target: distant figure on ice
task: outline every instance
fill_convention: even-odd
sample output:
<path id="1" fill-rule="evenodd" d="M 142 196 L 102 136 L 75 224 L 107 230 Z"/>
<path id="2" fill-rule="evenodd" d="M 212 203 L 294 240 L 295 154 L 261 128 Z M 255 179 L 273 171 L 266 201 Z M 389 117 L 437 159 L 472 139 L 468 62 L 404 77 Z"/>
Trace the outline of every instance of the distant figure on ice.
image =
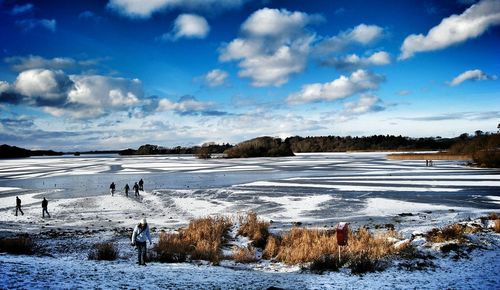
<path id="1" fill-rule="evenodd" d="M 15 216 L 18 216 L 18 211 L 20 211 L 23 216 L 24 214 L 21 208 L 21 198 L 20 200 L 18 196 L 16 196 L 16 211 Z"/>
<path id="2" fill-rule="evenodd" d="M 139 196 L 139 185 L 137 183 L 136 181 L 133 187 L 134 191 L 136 197 Z"/>
<path id="3" fill-rule="evenodd" d="M 110 192 L 113 197 L 115 190 L 116 186 L 115 186 L 114 182 L 112 182 L 109 188 L 110 188 Z"/>
<path id="4" fill-rule="evenodd" d="M 145 218 L 143 218 L 139 224 L 135 226 L 132 236 L 131 241 L 132 245 L 136 247 L 138 252 L 138 265 L 146 265 L 145 263 L 147 250 L 147 246 L 146 242 L 149 240 L 150 246 L 152 243 L 150 234 L 149 227 Z"/>
<path id="5" fill-rule="evenodd" d="M 129 183 L 127 183 L 124 188 L 126 196 L 127 197 L 128 197 L 128 193 L 130 188 L 128 184 Z"/>
<path id="6" fill-rule="evenodd" d="M 42 203 L 42 217 L 44 217 L 46 212 L 46 214 L 47 214 L 50 219 L 50 215 L 48 211 L 47 212 L 48 202 L 44 196 Z"/>
<path id="7" fill-rule="evenodd" d="M 139 190 L 144 191 L 144 186 L 143 188 L 144 182 L 142 178 L 141 178 L 138 184 L 139 186 Z"/>

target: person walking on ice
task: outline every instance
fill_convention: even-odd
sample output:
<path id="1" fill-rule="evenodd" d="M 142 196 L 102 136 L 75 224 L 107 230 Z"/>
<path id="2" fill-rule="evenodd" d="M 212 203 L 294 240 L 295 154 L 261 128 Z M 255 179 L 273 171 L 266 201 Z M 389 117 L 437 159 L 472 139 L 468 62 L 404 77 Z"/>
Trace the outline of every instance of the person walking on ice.
<path id="1" fill-rule="evenodd" d="M 45 217 L 45 213 L 47 214 L 50 219 L 50 215 L 48 211 L 47 212 L 48 202 L 44 196 L 42 203 L 42 217 Z"/>
<path id="2" fill-rule="evenodd" d="M 127 183 L 124 188 L 126 196 L 127 197 L 128 197 L 128 193 L 130 188 L 128 184 L 129 183 Z"/>
<path id="3" fill-rule="evenodd" d="M 149 227 L 145 218 L 143 218 L 138 225 L 136 225 L 133 231 L 131 241 L 132 245 L 136 247 L 138 252 L 138 265 L 146 265 L 145 260 L 146 262 L 147 245 L 146 243 L 149 239 L 149 244 L 152 244 Z"/>
<path id="4" fill-rule="evenodd" d="M 139 195 L 139 186 L 136 181 L 133 187 L 135 195 L 135 197 L 138 197 Z"/>
<path id="5" fill-rule="evenodd" d="M 115 190 L 116 186 L 115 186 L 114 182 L 112 182 L 109 188 L 110 188 L 111 197 L 112 195 L 113 197 Z"/>
<path id="6" fill-rule="evenodd" d="M 21 198 L 20 200 L 18 196 L 16 196 L 16 211 L 15 216 L 18 216 L 18 211 L 20 211 L 23 216 L 24 214 L 21 208 Z"/>
<path id="7" fill-rule="evenodd" d="M 144 186 L 144 182 L 142 178 L 141 178 L 138 184 L 139 186 L 139 190 L 144 191 L 144 187 L 142 186 Z"/>

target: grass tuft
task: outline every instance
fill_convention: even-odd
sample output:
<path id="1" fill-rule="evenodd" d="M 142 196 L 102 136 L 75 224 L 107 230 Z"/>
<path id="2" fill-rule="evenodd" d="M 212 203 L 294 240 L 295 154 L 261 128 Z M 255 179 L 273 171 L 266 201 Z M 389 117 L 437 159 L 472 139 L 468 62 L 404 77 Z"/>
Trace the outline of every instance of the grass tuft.
<path id="1" fill-rule="evenodd" d="M 21 235 L 23 236 L 19 236 L 11 238 L 0 239 L 0 252 L 5 252 L 10 254 L 23 255 L 31 255 L 35 253 L 36 244 L 30 236 L 26 235 Z"/>
<path id="2" fill-rule="evenodd" d="M 206 217 L 193 220 L 189 223 L 188 227 L 180 229 L 178 233 L 162 233 L 158 244 L 154 247 L 155 259 L 160 262 L 184 262 L 188 257 L 193 260 L 207 260 L 217 265 L 222 258 L 222 254 L 221 250 L 222 246 L 228 240 L 228 233 L 232 225 L 231 219 L 225 217 Z"/>
<path id="3" fill-rule="evenodd" d="M 110 242 L 107 242 L 103 243 L 96 243 L 89 253 L 88 258 L 91 260 L 103 260 L 110 261 L 115 260 L 118 258 L 119 252 L 114 243 Z"/>
<path id="4" fill-rule="evenodd" d="M 252 245 L 256 247 L 263 248 L 265 247 L 269 234 L 269 223 L 258 219 L 256 212 L 250 212 L 245 216 L 239 216 L 240 227 L 238 231 L 238 235 L 247 237 L 252 241 Z"/>
<path id="5" fill-rule="evenodd" d="M 248 247 L 235 247 L 232 252 L 232 257 L 234 261 L 241 263 L 251 263 L 257 261 L 256 254 L 256 250 L 253 246 L 249 245 Z"/>
<path id="6" fill-rule="evenodd" d="M 440 243 L 450 241 L 457 241 L 460 243 L 467 241 L 465 235 L 467 227 L 463 225 L 459 224 L 454 224 L 443 227 L 442 229 L 435 228 L 428 232 L 426 235 L 427 240 L 434 243 Z"/>

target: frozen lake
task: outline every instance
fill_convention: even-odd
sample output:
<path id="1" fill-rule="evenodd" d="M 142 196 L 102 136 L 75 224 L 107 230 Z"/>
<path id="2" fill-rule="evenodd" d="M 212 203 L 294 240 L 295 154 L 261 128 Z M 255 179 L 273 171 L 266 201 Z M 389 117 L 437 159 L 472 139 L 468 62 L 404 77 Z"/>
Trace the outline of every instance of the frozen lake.
<path id="1" fill-rule="evenodd" d="M 324 153 L 320 154 L 299 154 L 294 157 L 276 158 L 228 159 L 199 160 L 191 156 L 126 156 L 110 155 L 50 157 L 0 160 L 0 208 L 5 226 L 13 222 L 14 196 L 19 195 L 23 200 L 23 206 L 38 213 L 42 196 L 46 196 L 51 202 L 50 210 L 66 221 L 72 218 L 64 210 L 81 203 L 82 207 L 77 215 L 83 221 L 92 212 L 101 209 L 101 214 L 119 224 L 127 225 L 129 221 L 108 209 L 124 210 L 128 209 L 133 218 L 146 214 L 167 228 L 185 224 L 190 218 L 212 214 L 232 214 L 253 209 L 263 218 L 272 220 L 275 228 L 287 227 L 294 222 L 300 222 L 305 225 L 330 226 L 340 221 L 367 223 L 386 222 L 416 226 L 432 226 L 443 220 L 463 219 L 470 215 L 500 210 L 500 171 L 495 169 L 480 169 L 463 166 L 463 162 L 436 161 L 433 167 L 426 167 L 424 161 L 398 161 L 385 159 L 386 153 Z M 123 187 L 127 183 L 131 186 L 141 178 L 145 180 L 145 189 L 148 194 L 139 200 L 123 197 Z M 108 188 L 112 181 L 118 185 L 115 199 L 109 200 Z M 413 216 L 399 217 L 410 212 Z"/>

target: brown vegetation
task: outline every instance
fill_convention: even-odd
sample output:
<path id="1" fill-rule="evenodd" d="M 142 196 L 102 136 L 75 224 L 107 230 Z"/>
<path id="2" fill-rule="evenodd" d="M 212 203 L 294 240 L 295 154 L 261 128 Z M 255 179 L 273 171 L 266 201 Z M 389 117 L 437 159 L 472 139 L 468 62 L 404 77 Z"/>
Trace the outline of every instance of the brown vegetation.
<path id="1" fill-rule="evenodd" d="M 119 252 L 114 243 L 108 242 L 104 242 L 106 243 L 96 243 L 89 253 L 88 258 L 91 260 L 104 260 L 109 261 L 116 260 L 119 254 Z"/>
<path id="2" fill-rule="evenodd" d="M 269 233 L 269 223 L 258 219 L 256 212 L 250 212 L 245 216 L 240 216 L 239 218 L 240 226 L 238 231 L 238 235 L 247 237 L 252 241 L 252 245 L 256 247 L 263 248 L 265 247 Z"/>
<path id="3" fill-rule="evenodd" d="M 444 152 L 438 153 L 405 153 L 391 154 L 387 155 L 387 159 L 392 160 L 472 160 L 472 155 L 466 154 L 452 154 Z"/>
<path id="4" fill-rule="evenodd" d="M 30 236 L 26 235 L 9 238 L 0 239 L 0 252 L 5 252 L 10 254 L 23 255 L 30 255 L 35 253 L 36 246 L 34 242 Z"/>
<path id="5" fill-rule="evenodd" d="M 430 231 L 426 234 L 426 239 L 431 242 L 436 243 L 441 243 L 451 241 L 456 241 L 459 243 L 463 243 L 467 241 L 465 234 L 476 233 L 480 231 L 480 228 L 472 227 L 467 225 L 457 224 L 453 224 L 444 227 L 441 229 L 435 228 Z"/>
<path id="6" fill-rule="evenodd" d="M 251 263 L 257 261 L 255 248 L 250 245 L 246 247 L 235 247 L 232 252 L 232 257 L 234 261 L 241 263 Z"/>
<path id="7" fill-rule="evenodd" d="M 188 227 L 184 229 L 180 229 L 178 234 L 164 233 L 160 234 L 160 242 L 155 246 L 154 250 L 156 254 L 156 260 L 163 262 L 180 262 L 185 260 L 188 256 L 194 260 L 205 260 L 210 261 L 217 265 L 222 258 L 221 249 L 227 238 L 228 231 L 232 225 L 231 220 L 226 217 L 206 217 L 193 220 L 189 223 Z"/>

